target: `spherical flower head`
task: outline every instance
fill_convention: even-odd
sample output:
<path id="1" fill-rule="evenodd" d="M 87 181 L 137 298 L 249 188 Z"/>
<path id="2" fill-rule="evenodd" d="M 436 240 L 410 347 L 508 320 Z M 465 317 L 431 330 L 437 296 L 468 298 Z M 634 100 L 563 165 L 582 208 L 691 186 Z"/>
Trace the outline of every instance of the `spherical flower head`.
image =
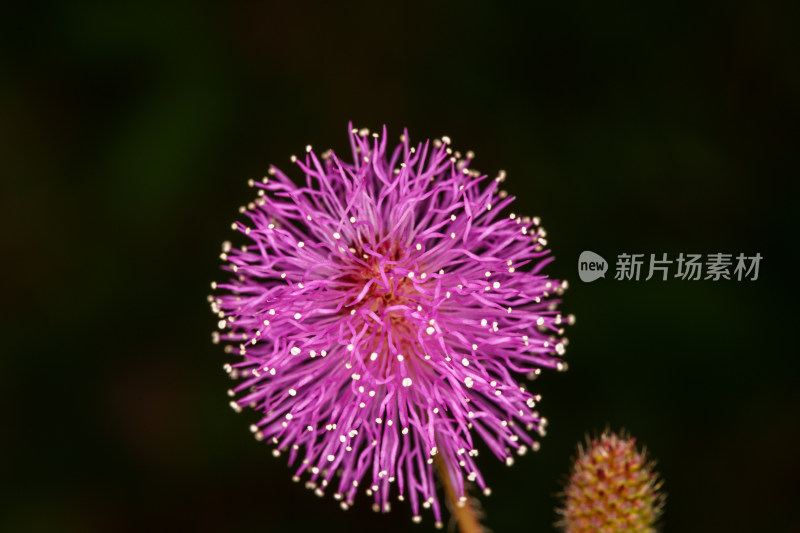
<path id="1" fill-rule="evenodd" d="M 659 492 L 661 485 L 651 463 L 647 463 L 646 452 L 637 450 L 634 438 L 604 432 L 599 439 L 587 440 L 587 450 L 580 447 L 565 494 L 565 507 L 558 512 L 563 516 L 558 525 L 567 533 L 646 533 L 655 531 L 654 525 L 660 514 L 663 503 L 663 494 Z"/>
<path id="2" fill-rule="evenodd" d="M 543 433 L 546 420 L 534 409 L 540 398 L 516 381 L 518 375 L 536 376 L 542 367 L 565 370 L 563 328 L 573 317 L 563 317 L 556 308 L 565 284 L 540 273 L 549 260 L 544 233 L 537 220 L 502 212 L 514 199 L 498 188 L 505 174 L 491 180 L 469 167 L 474 155 L 453 150 L 447 137 L 412 145 L 406 132 L 394 148 L 388 148 L 385 128 L 381 135 L 350 129 L 351 162 L 329 150 L 319 155 L 308 146 L 303 157 L 291 157 L 304 177 L 299 185 L 274 166 L 263 180 L 249 182 L 259 190 L 257 200 L 239 210 L 247 217 L 233 226 L 247 241 L 241 248 L 224 242 L 222 258 L 231 277 L 210 300 L 221 330 L 214 334 L 239 361 L 224 367 L 240 383 L 230 392 L 234 411 L 251 406 L 261 417 L 250 427 L 257 439 L 272 443 L 274 455 L 288 454 L 296 480 L 307 477 L 307 486 L 320 495 L 330 490 L 346 510 L 361 489 L 374 500 L 374 510 L 387 511 L 391 494 L 409 502 L 415 521 L 420 521 L 420 507 L 432 509 L 439 526 L 441 511 L 434 480 L 434 460 L 441 463 L 460 501 L 466 501 L 465 480 L 473 481 L 488 492 L 476 462 L 478 438 L 496 456 L 511 465 L 514 454 L 539 447 L 529 433 Z"/>

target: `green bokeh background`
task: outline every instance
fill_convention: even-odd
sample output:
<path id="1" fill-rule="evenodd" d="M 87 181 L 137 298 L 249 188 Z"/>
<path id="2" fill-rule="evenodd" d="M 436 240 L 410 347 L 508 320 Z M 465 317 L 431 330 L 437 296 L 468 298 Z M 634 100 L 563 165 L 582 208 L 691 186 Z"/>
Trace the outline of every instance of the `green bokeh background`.
<path id="1" fill-rule="evenodd" d="M 565 373 L 546 372 L 531 387 L 544 395 L 540 410 L 552 421 L 541 449 L 508 468 L 484 453 L 480 462 L 494 493 L 483 501 L 487 525 L 495 531 L 552 531 L 558 494 L 576 444 L 587 431 L 626 428 L 647 446 L 666 481 L 665 532 L 798 531 L 798 409 L 796 221 L 799 87 L 797 9 L 775 5 L 669 3 L 656 6 L 586 2 L 571 5 L 502 7 L 486 3 L 366 4 L 233 5 L 68 2 L 0 7 L 0 222 L 3 244 L 3 342 L 0 351 L 0 531 L 433 531 L 430 514 L 416 527 L 405 504 L 395 503 L 391 515 L 373 514 L 364 498 L 349 512 L 291 482 L 289 469 L 248 433 L 252 412 L 234 415 L 226 403 L 225 354 L 209 340 L 216 321 L 206 307 L 210 280 L 220 278 L 218 254 L 239 206 L 252 198 L 245 180 L 262 176 L 270 162 L 284 166 L 307 145 L 345 149 L 347 120 L 375 129 L 386 123 L 393 137 L 406 125 L 415 139 L 449 134 L 457 148 L 476 151 L 476 166 L 491 174 L 505 168 L 517 212 L 542 216 L 556 260 L 548 273 L 572 282 L 562 308 L 576 314 Z M 617 253 L 762 253 L 759 281 L 579 282 L 576 257 L 587 248 L 613 260 Z"/>

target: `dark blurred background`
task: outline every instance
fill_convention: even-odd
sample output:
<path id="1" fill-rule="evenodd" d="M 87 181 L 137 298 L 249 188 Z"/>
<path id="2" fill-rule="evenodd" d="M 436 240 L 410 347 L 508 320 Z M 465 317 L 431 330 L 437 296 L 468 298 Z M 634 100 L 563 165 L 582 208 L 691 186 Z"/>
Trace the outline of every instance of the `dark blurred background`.
<path id="1" fill-rule="evenodd" d="M 431 517 L 414 527 L 407 506 L 396 502 L 391 515 L 373 515 L 365 498 L 345 513 L 329 495 L 323 501 L 290 480 L 290 470 L 247 431 L 253 413 L 234 414 L 228 406 L 225 354 L 209 340 L 216 321 L 205 303 L 210 281 L 219 278 L 219 242 L 232 237 L 230 223 L 253 194 L 245 180 L 262 176 L 270 162 L 289 168 L 289 156 L 305 147 L 345 149 L 347 120 L 375 129 L 386 123 L 394 139 L 406 125 L 415 139 L 449 134 L 457 148 L 476 151 L 476 166 L 493 175 L 505 168 L 516 211 L 542 216 L 556 258 L 548 273 L 572 282 L 562 307 L 578 316 L 569 333 L 568 373 L 547 372 L 531 386 L 544 395 L 540 410 L 552 421 L 541 450 L 508 468 L 484 453 L 480 462 L 494 493 L 483 501 L 487 525 L 496 532 L 553 530 L 554 509 L 577 442 L 594 430 L 626 428 L 646 444 L 666 482 L 668 501 L 662 529 L 668 532 L 796 531 L 799 461 L 796 260 L 799 83 L 797 9 L 772 3 L 697 5 L 693 2 L 501 7 L 487 3 L 361 4 L 229 5 L 87 2 L 31 3 L 0 7 L 0 225 L 2 229 L 3 335 L 0 363 L 0 528 L 4 531 L 433 531 Z M 613 261 L 617 253 L 760 253 L 764 257 L 758 281 L 578 281 L 577 255 L 588 248 Z"/>

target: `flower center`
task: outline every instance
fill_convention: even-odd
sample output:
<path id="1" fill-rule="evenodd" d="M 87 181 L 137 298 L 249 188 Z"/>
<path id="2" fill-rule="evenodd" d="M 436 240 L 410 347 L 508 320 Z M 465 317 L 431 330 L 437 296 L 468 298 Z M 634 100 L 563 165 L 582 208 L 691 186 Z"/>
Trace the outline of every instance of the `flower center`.
<path id="1" fill-rule="evenodd" d="M 397 363 L 412 363 L 420 353 L 417 335 L 422 317 L 417 315 L 429 308 L 428 298 L 417 289 L 413 280 L 414 272 L 409 265 L 408 256 L 402 246 L 395 243 L 381 244 L 370 253 L 363 250 L 361 245 L 356 246 L 357 256 L 363 258 L 355 263 L 341 279 L 347 286 L 348 305 L 342 309 L 342 313 L 359 315 L 363 320 L 356 329 L 365 329 L 359 349 L 363 357 L 367 357 L 374 363 L 369 365 L 383 377 L 395 372 Z"/>

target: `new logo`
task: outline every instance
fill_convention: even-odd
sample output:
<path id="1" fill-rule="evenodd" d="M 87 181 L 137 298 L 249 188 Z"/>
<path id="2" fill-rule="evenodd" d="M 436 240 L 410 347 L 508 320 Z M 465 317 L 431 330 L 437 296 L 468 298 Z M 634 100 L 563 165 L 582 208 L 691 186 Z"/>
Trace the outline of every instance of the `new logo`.
<path id="1" fill-rule="evenodd" d="M 579 276 L 582 282 L 591 282 L 601 277 L 604 277 L 608 269 L 608 264 L 602 256 L 590 251 L 583 251 L 579 257 Z"/>

